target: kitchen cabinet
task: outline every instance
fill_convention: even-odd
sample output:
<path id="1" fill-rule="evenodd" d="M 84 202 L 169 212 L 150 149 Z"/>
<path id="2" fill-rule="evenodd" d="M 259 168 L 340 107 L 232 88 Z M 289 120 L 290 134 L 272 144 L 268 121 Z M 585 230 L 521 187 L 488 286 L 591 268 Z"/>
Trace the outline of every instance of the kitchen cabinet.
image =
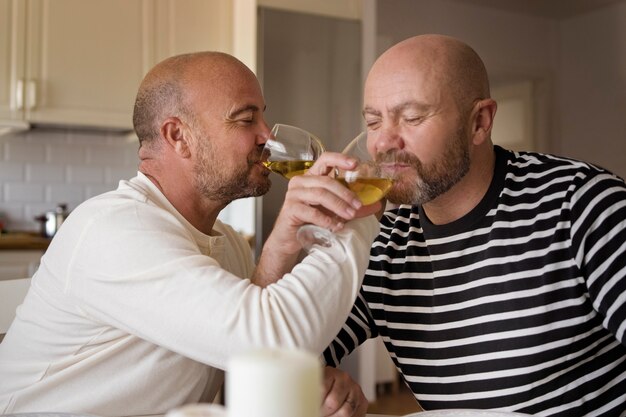
<path id="1" fill-rule="evenodd" d="M 22 279 L 8 280 L 0 280 L 0 343 L 3 339 L 5 334 L 9 328 L 15 317 L 17 307 L 22 303 L 29 289 L 31 280 L 30 278 L 20 278 Z"/>
<path id="2" fill-rule="evenodd" d="M 172 55 L 207 50 L 224 52 L 233 54 L 233 28 L 235 16 L 233 9 L 233 0 L 154 0 L 155 9 L 154 13 L 156 30 L 154 39 L 155 45 L 156 63 Z"/>
<path id="3" fill-rule="evenodd" d="M 55 124 L 125 129 L 132 128 L 132 109 L 137 88 L 146 71 L 160 60 L 172 54 L 201 49 L 216 49 L 228 51 L 230 47 L 231 6 L 227 0 L 105 0 L 0 0 L 0 88 L 0 125 L 41 124 Z"/>
<path id="4" fill-rule="evenodd" d="M 0 250 L 0 280 L 6 280 L 28 278 L 34 274 L 39 266 L 40 260 L 44 252 L 43 250 Z"/>
<path id="5" fill-rule="evenodd" d="M 31 123 L 99 126 L 117 128 L 130 128 L 134 92 L 143 75 L 152 63 L 149 49 L 150 21 L 145 17 L 149 13 L 150 3 L 142 0 L 0 0 L 5 28 L 2 35 L 3 60 L 9 67 L 2 70 L 3 95 L 0 118 Z"/>

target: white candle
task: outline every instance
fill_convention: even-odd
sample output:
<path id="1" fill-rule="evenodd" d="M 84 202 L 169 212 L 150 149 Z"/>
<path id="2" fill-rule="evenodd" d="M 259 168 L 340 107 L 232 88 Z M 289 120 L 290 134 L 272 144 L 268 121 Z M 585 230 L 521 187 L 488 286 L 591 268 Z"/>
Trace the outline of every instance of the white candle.
<path id="1" fill-rule="evenodd" d="M 317 357 L 309 353 L 296 350 L 274 349 L 261 349 L 238 355 L 231 360 L 228 367 L 226 377 L 226 407 L 228 411 L 228 417 L 320 417 L 322 394 L 322 369 Z"/>

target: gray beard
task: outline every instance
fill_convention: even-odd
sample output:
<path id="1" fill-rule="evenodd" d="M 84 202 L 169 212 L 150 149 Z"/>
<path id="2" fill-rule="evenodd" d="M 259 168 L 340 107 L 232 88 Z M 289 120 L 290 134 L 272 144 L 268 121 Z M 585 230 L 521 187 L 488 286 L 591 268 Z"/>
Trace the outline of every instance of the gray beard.
<path id="1" fill-rule="evenodd" d="M 460 131 L 457 139 L 444 155 L 432 164 L 426 166 L 415 156 L 411 154 L 397 155 L 402 161 L 413 166 L 414 176 L 405 181 L 398 179 L 386 197 L 391 203 L 400 204 L 422 205 L 431 201 L 448 191 L 466 175 L 470 167 L 469 151 L 463 140 L 463 136 Z"/>

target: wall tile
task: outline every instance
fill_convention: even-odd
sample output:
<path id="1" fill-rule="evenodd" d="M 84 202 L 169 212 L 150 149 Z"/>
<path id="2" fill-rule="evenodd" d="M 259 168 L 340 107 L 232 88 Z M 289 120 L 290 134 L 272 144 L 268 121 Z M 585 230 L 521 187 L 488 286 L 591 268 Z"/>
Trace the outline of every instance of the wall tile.
<path id="1" fill-rule="evenodd" d="M 56 146 L 60 144 L 64 144 L 68 142 L 68 129 L 64 128 L 38 128 L 38 129 L 25 132 L 24 135 L 25 142 L 42 146 Z"/>
<path id="2" fill-rule="evenodd" d="M 47 202 L 45 203 L 33 203 L 25 204 L 23 211 L 26 220 L 31 220 L 38 216 L 43 214 L 48 211 L 52 211 L 56 209 L 57 203 Z"/>
<path id="3" fill-rule="evenodd" d="M 72 165 L 67 167 L 67 182 L 71 184 L 98 184 L 104 182 L 104 168 L 98 166 Z"/>
<path id="4" fill-rule="evenodd" d="M 12 225 L 25 219 L 25 214 L 24 205 L 20 203 L 3 203 L 0 209 L 1 216 L 5 222 L 4 226 L 7 230 L 11 230 Z"/>
<path id="5" fill-rule="evenodd" d="M 24 202 L 35 202 L 42 201 L 45 197 L 45 189 L 44 185 L 40 184 L 14 183 L 4 183 L 4 201 L 13 203 Z"/>
<path id="6" fill-rule="evenodd" d="M 86 186 L 86 199 L 88 199 L 107 192 L 117 189 L 117 183 L 113 184 L 93 185 Z"/>
<path id="7" fill-rule="evenodd" d="M 46 161 L 46 145 L 24 141 L 12 140 L 12 141 L 5 143 L 5 159 L 14 162 L 29 162 L 34 163 Z"/>
<path id="8" fill-rule="evenodd" d="M 55 205 L 59 203 L 67 203 L 70 208 L 73 208 L 81 202 L 85 200 L 85 193 L 83 185 L 71 185 L 61 184 L 57 185 L 53 184 L 46 187 L 45 201 L 52 203 Z"/>
<path id="9" fill-rule="evenodd" d="M 107 183 L 112 183 L 116 184 L 116 188 L 120 180 L 125 180 L 130 179 L 136 176 L 137 172 L 137 166 L 112 166 L 105 169 L 105 177 Z"/>
<path id="10" fill-rule="evenodd" d="M 125 165 L 128 158 L 128 152 L 131 148 L 134 152 L 136 148 L 136 145 L 124 142 L 120 143 L 119 142 L 110 145 L 98 144 L 90 147 L 88 151 L 87 160 L 90 163 L 102 165 L 108 165 L 112 164 L 117 165 Z M 137 157 L 135 155 L 135 161 L 137 161 Z"/>
<path id="11" fill-rule="evenodd" d="M 25 178 L 25 167 L 23 163 L 6 162 L 2 162 L 0 165 L 0 182 L 14 182 L 23 181 Z"/>
<path id="12" fill-rule="evenodd" d="M 45 183 L 54 182 L 65 182 L 65 168 L 63 165 L 41 164 L 25 164 L 26 176 L 26 180 L 29 182 Z"/>
<path id="13" fill-rule="evenodd" d="M 0 137 L 0 213 L 5 213 L 7 230 L 18 230 L 39 231 L 40 226 L 33 217 L 55 208 L 58 203 L 67 203 L 70 210 L 88 198 L 116 189 L 120 180 L 132 178 L 136 175 L 139 161 L 137 156 L 138 144 L 136 137 L 126 136 L 107 132 L 75 131 L 70 129 L 56 128 L 54 129 L 38 129 L 26 132 L 8 134 Z M 231 204 L 223 212 L 221 217 L 237 223 L 235 227 L 242 225 L 241 216 L 248 216 L 249 213 L 239 214 L 235 204 Z"/>
<path id="14" fill-rule="evenodd" d="M 75 144 L 81 144 L 89 146 L 97 146 L 107 142 L 108 135 L 106 132 L 82 130 L 74 130 L 68 132 L 68 143 Z"/>
<path id="15" fill-rule="evenodd" d="M 70 163 L 80 164 L 85 163 L 87 151 L 85 146 L 80 144 L 57 144 L 59 145 L 50 146 L 48 152 L 49 157 L 48 159 L 50 163 L 61 164 L 72 164 Z"/>
<path id="16" fill-rule="evenodd" d="M 125 165 L 129 165 L 138 166 L 139 162 L 138 151 L 138 142 L 133 142 L 131 143 L 125 147 L 125 156 L 124 163 Z"/>

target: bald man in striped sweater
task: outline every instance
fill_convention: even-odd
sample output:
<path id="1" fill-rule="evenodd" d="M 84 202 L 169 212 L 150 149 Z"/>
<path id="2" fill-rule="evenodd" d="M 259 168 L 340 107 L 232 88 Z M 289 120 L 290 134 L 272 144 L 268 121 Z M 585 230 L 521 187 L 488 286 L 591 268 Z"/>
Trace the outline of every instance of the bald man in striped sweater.
<path id="1" fill-rule="evenodd" d="M 405 40 L 386 51 L 373 66 L 366 81 L 363 112 L 369 133 L 368 150 L 380 160 L 395 160 L 394 169 L 399 176 L 387 198 L 398 206 L 383 216 L 380 234 L 371 248 L 370 262 L 361 290 L 348 321 L 325 354 L 327 363 L 337 365 L 342 357 L 369 338 L 380 335 L 403 378 L 424 409 L 464 408 L 515 411 L 541 416 L 624 416 L 626 408 L 626 187 L 624 180 L 593 164 L 546 154 L 509 151 L 492 144 L 491 131 L 498 104 L 490 97 L 486 68 L 474 50 L 460 40 L 438 35 L 424 35 Z"/>

